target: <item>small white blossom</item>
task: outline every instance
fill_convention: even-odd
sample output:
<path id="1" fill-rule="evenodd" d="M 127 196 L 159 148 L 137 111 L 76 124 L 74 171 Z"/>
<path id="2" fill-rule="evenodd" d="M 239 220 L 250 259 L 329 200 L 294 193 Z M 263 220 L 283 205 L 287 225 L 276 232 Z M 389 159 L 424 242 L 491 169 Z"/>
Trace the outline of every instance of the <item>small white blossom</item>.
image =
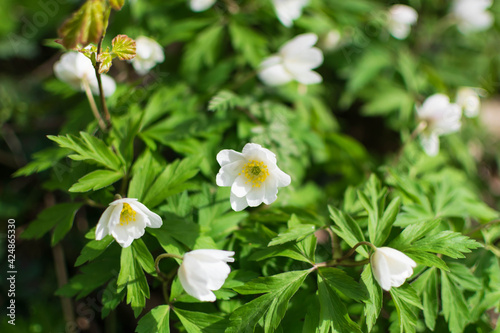
<path id="1" fill-rule="evenodd" d="M 192 11 L 197 12 L 201 12 L 206 10 L 212 6 L 213 6 L 216 1 L 217 0 L 190 0 L 190 7 Z"/>
<path id="2" fill-rule="evenodd" d="M 141 36 L 136 38 L 136 56 L 131 62 L 136 72 L 140 75 L 144 75 L 148 73 L 156 64 L 161 63 L 165 60 L 163 49 L 156 41 L 150 38 L 143 36 Z"/>
<path id="3" fill-rule="evenodd" d="M 342 40 L 342 35 L 339 30 L 330 30 L 324 37 L 321 44 L 322 48 L 327 51 L 333 51 L 337 49 L 338 49 L 341 44 Z"/>
<path id="4" fill-rule="evenodd" d="M 464 111 L 464 115 L 469 118 L 475 117 L 479 115 L 480 108 L 481 106 L 480 97 L 476 89 L 468 87 L 463 87 L 458 90 L 456 98 L 456 103 L 462 107 Z"/>
<path id="5" fill-rule="evenodd" d="M 269 205 L 277 199 L 278 187 L 288 186 L 291 182 L 290 176 L 282 171 L 276 164 L 276 155 L 266 148 L 262 148 L 259 144 L 247 143 L 243 149 L 242 154 L 233 150 L 223 150 L 218 153 L 217 160 L 221 167 L 219 172 L 216 177 L 216 182 L 218 186 L 231 186 L 231 191 L 230 200 L 232 208 L 236 211 L 240 211 L 244 209 L 248 206 L 254 207 L 258 206 L 262 203 Z"/>
<path id="6" fill-rule="evenodd" d="M 416 23 L 418 18 L 418 14 L 416 10 L 411 7 L 404 5 L 399 4 L 397 5 L 393 5 L 389 10 L 389 30 L 391 34 L 394 38 L 402 40 L 407 38 L 411 30 L 411 26 Z"/>
<path id="7" fill-rule="evenodd" d="M 383 290 L 389 291 L 393 287 L 400 287 L 405 281 L 408 278 L 413 274 L 413 268 L 416 267 L 416 262 L 403 253 L 392 248 L 386 247 L 382 247 L 375 250 L 371 257 L 371 264 L 374 277 Z"/>
<path id="8" fill-rule="evenodd" d="M 62 55 L 60 59 L 54 64 L 54 75 L 60 80 L 67 83 L 74 89 L 80 91 L 85 91 L 85 85 L 88 84 L 93 94 L 98 96 L 99 90 L 98 83 L 94 68 L 91 60 L 81 53 L 77 52 L 69 52 Z M 101 75 L 101 80 L 102 82 L 104 95 L 107 97 L 112 95 L 116 89 L 116 83 L 109 75 Z"/>
<path id="9" fill-rule="evenodd" d="M 97 225 L 95 234 L 97 240 L 101 240 L 108 234 L 112 235 L 115 239 L 122 247 L 126 247 L 130 246 L 134 239 L 138 239 L 144 235 L 146 227 L 157 228 L 161 227 L 162 223 L 161 217 L 148 209 L 145 205 L 132 198 L 123 198 L 111 202 L 109 206 L 104 212 Z"/>
<path id="10" fill-rule="evenodd" d="M 452 13 L 458 21 L 458 29 L 465 34 L 479 31 L 486 30 L 493 25 L 494 17 L 487 9 L 492 6 L 493 0 L 455 0 L 452 7 Z"/>
<path id="11" fill-rule="evenodd" d="M 430 156 L 434 156 L 438 154 L 439 150 L 439 136 L 455 132 L 459 130 L 461 126 L 461 109 L 459 105 L 450 103 L 449 97 L 442 94 L 436 94 L 427 98 L 421 107 L 417 109 L 417 115 L 420 121 L 425 123 L 426 126 L 423 132 L 420 136 L 420 140 L 425 152 Z"/>
<path id="12" fill-rule="evenodd" d="M 207 249 L 195 250 L 184 254 L 183 261 L 178 271 L 178 277 L 185 291 L 190 295 L 201 301 L 215 302 L 216 296 L 212 291 L 219 290 L 223 285 L 231 270 L 227 262 L 235 262 L 232 256 L 236 253 L 229 251 Z"/>
<path id="13" fill-rule="evenodd" d="M 272 56 L 265 59 L 260 65 L 259 78 L 266 84 L 272 86 L 284 84 L 294 80 L 304 84 L 313 84 L 322 82 L 322 77 L 317 73 L 312 70 L 323 63 L 323 55 L 321 50 L 312 46 L 317 42 L 318 38 L 316 34 L 310 33 L 299 35 L 281 47 L 278 54 Z"/>
<path id="14" fill-rule="evenodd" d="M 303 7 L 306 6 L 309 0 L 272 0 L 278 18 L 283 25 L 287 27 L 292 27 L 293 21 L 300 17 L 302 13 Z"/>

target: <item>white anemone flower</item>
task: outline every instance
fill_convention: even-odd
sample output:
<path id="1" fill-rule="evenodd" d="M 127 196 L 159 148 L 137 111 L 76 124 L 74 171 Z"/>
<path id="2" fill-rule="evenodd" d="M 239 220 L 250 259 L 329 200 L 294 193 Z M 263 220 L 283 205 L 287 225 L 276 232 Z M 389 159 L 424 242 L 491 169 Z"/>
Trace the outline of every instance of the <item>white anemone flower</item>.
<path id="1" fill-rule="evenodd" d="M 481 105 L 480 97 L 476 89 L 468 87 L 463 87 L 458 90 L 456 98 L 456 103 L 462 107 L 464 111 L 464 115 L 469 118 L 478 117 Z"/>
<path id="2" fill-rule="evenodd" d="M 268 57 L 260 64 L 259 77 L 265 84 L 272 86 L 284 84 L 294 80 L 307 85 L 314 84 L 322 82 L 322 77 L 317 73 L 311 70 L 323 64 L 323 55 L 320 49 L 313 47 L 318 39 L 317 35 L 310 33 L 298 35 L 281 47 L 278 54 Z"/>
<path id="3" fill-rule="evenodd" d="M 163 48 L 154 40 L 150 38 L 144 36 L 140 36 L 136 38 L 136 56 L 131 62 L 136 72 L 140 75 L 144 75 L 148 73 L 156 64 L 163 62 L 165 58 Z"/>
<path id="4" fill-rule="evenodd" d="M 289 175 L 280 170 L 276 163 L 276 155 L 266 148 L 262 148 L 259 144 L 249 143 L 244 146 L 242 153 L 237 152 L 233 150 L 223 150 L 218 153 L 217 160 L 221 167 L 219 172 L 216 177 L 216 182 L 218 186 L 231 186 L 231 191 L 230 200 L 232 209 L 239 212 L 249 206 L 254 207 L 258 206 L 262 203 L 269 205 L 277 199 L 278 187 L 283 187 L 287 186 L 291 183 L 291 179 Z"/>
<path id="5" fill-rule="evenodd" d="M 458 28 L 462 33 L 466 34 L 468 33 L 486 30 L 492 26 L 494 19 L 493 14 L 486 10 L 493 4 L 493 0 L 455 0 L 452 7 L 452 12 L 458 21 Z"/>
<path id="6" fill-rule="evenodd" d="M 297 19 L 301 16 L 303 8 L 308 4 L 309 0 L 272 0 L 278 18 L 283 25 L 287 27 L 292 27 L 293 21 Z"/>
<path id="7" fill-rule="evenodd" d="M 443 94 L 434 94 L 426 99 L 421 107 L 417 109 L 417 115 L 420 121 L 425 124 L 425 128 L 420 136 L 420 140 L 425 152 L 430 156 L 436 156 L 439 152 L 439 136 L 455 132 L 459 130 L 461 126 L 461 108 L 459 105 L 450 103 L 449 97 Z"/>
<path id="8" fill-rule="evenodd" d="M 134 239 L 138 239 L 144 235 L 146 227 L 159 228 L 162 226 L 162 220 L 160 216 L 150 210 L 143 204 L 132 198 L 123 198 L 111 202 L 100 218 L 95 231 L 96 240 L 101 240 L 108 234 L 112 235 L 115 239 L 122 247 L 126 247 L 130 246 Z"/>
<path id="9" fill-rule="evenodd" d="M 415 268 L 417 264 L 413 260 L 403 253 L 392 248 L 386 247 L 376 248 L 370 259 L 371 262 L 373 274 L 376 280 L 383 290 L 389 291 L 393 287 L 400 287 L 405 281 L 408 278 L 413 274 L 413 268 Z"/>
<path id="10" fill-rule="evenodd" d="M 406 39 L 410 32 L 411 26 L 416 23 L 418 18 L 418 14 L 416 10 L 411 7 L 404 5 L 399 4 L 397 5 L 393 5 L 389 10 L 389 30 L 391 34 L 394 38 L 401 40 Z"/>
<path id="11" fill-rule="evenodd" d="M 206 10 L 212 6 L 213 6 L 216 1 L 217 0 L 190 0 L 190 7 L 192 11 L 197 12 L 201 12 Z"/>
<path id="12" fill-rule="evenodd" d="M 231 270 L 227 262 L 235 262 L 232 257 L 235 253 L 232 251 L 228 251 L 209 249 L 202 249 L 184 253 L 183 261 L 178 271 L 178 277 L 185 291 L 190 295 L 201 301 L 207 302 L 214 302 L 217 298 L 212 291 L 219 290 L 223 285 Z"/>
<path id="13" fill-rule="evenodd" d="M 94 68 L 91 60 L 81 53 L 77 52 L 69 52 L 62 55 L 60 59 L 54 64 L 54 75 L 60 80 L 67 83 L 74 89 L 80 91 L 84 91 L 87 84 L 94 95 L 99 95 L 99 90 L 98 83 Z M 111 96 L 116 90 L 116 83 L 109 75 L 101 75 L 101 80 L 102 82 L 104 95 L 107 97 Z"/>

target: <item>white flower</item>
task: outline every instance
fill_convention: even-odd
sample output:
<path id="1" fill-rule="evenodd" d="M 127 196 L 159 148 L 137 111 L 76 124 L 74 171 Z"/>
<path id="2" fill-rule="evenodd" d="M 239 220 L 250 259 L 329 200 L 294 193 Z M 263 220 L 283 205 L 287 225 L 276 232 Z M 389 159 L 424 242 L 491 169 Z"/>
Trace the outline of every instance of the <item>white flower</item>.
<path id="1" fill-rule="evenodd" d="M 184 254 L 183 261 L 178 271 L 178 277 L 185 291 L 190 295 L 201 301 L 215 302 L 216 297 L 212 291 L 220 290 L 231 270 L 227 262 L 234 262 L 233 251 L 228 251 L 208 249 L 202 250 L 195 250 Z"/>
<path id="2" fill-rule="evenodd" d="M 322 82 L 322 77 L 317 73 L 311 70 L 323 64 L 323 55 L 321 50 L 312 46 L 318 41 L 318 36 L 312 33 L 298 35 L 293 39 L 281 47 L 278 54 L 267 58 L 260 64 L 259 78 L 265 83 L 272 86 L 284 84 L 294 80 L 304 84 L 313 84 Z"/>
<path id="3" fill-rule="evenodd" d="M 341 45 L 342 37 L 340 31 L 336 30 L 330 30 L 323 39 L 322 42 L 322 48 L 327 51 L 331 51 L 335 50 Z"/>
<path id="4" fill-rule="evenodd" d="M 111 202 L 109 206 L 104 212 L 97 225 L 95 234 L 96 240 L 100 240 L 109 234 L 113 236 L 118 243 L 123 247 L 127 247 L 131 245 L 132 241 L 141 237 L 144 235 L 146 227 L 157 228 L 161 227 L 162 223 L 161 217 L 155 213 L 150 211 L 147 207 L 133 198 L 123 198 Z"/>
<path id="5" fill-rule="evenodd" d="M 371 257 L 371 263 L 374 277 L 383 290 L 389 291 L 391 287 L 398 287 L 402 285 L 408 277 L 409 278 L 413 273 L 413 268 L 417 266 L 413 260 L 403 253 L 392 248 L 386 247 L 376 248 L 376 250 Z"/>
<path id="6" fill-rule="evenodd" d="M 481 104 L 479 95 L 476 90 L 476 89 L 468 87 L 463 87 L 458 90 L 456 98 L 456 103 L 462 107 L 464 111 L 465 116 L 469 118 L 475 117 L 479 115 Z"/>
<path id="7" fill-rule="evenodd" d="M 99 92 L 98 83 L 94 68 L 90 59 L 78 52 L 69 52 L 62 55 L 60 59 L 54 64 L 54 74 L 58 79 L 67 83 L 74 89 L 80 91 L 85 91 L 85 85 L 88 84 L 93 94 L 98 96 Z M 116 83 L 109 75 L 101 75 L 104 95 L 107 97 L 112 95 L 116 89 Z"/>
<path id="8" fill-rule="evenodd" d="M 163 49 L 156 41 L 150 38 L 143 36 L 141 36 L 136 38 L 136 56 L 131 62 L 136 72 L 140 75 L 144 75 L 148 73 L 157 63 L 161 63 L 165 60 Z"/>
<path id="9" fill-rule="evenodd" d="M 418 14 L 416 10 L 411 7 L 404 5 L 399 4 L 397 5 L 393 5 L 389 10 L 389 30 L 392 36 L 396 38 L 401 40 L 407 38 L 411 30 L 411 26 L 416 23 L 418 18 Z"/>
<path id="10" fill-rule="evenodd" d="M 486 10 L 493 4 L 493 0 L 455 0 L 452 7 L 452 11 L 454 15 L 458 20 L 458 27 L 461 32 L 465 34 L 472 32 L 481 31 L 490 28 L 493 24 L 494 18 L 492 14 Z"/>
<path id="11" fill-rule="evenodd" d="M 282 24 L 287 27 L 292 27 L 293 21 L 301 16 L 303 7 L 306 6 L 309 0 L 272 0 L 277 15 Z"/>
<path id="12" fill-rule="evenodd" d="M 215 0 L 190 0 L 190 6 L 191 10 L 195 12 L 199 12 L 204 11 L 211 7 L 217 1 Z"/>
<path id="13" fill-rule="evenodd" d="M 216 177 L 216 182 L 218 186 L 231 186 L 231 193 L 230 197 L 231 207 L 236 211 L 240 211 L 244 209 L 248 206 L 254 207 L 258 206 L 262 203 L 269 205 L 277 199 L 278 187 L 288 186 L 291 181 L 290 176 L 278 168 L 275 154 L 267 149 L 263 148 L 258 144 L 249 143 L 244 146 L 242 153 L 237 152 L 233 150 L 223 150 L 218 153 L 217 160 L 221 167 L 219 172 Z"/>
<path id="14" fill-rule="evenodd" d="M 455 104 L 451 104 L 448 96 L 441 94 L 436 94 L 427 98 L 421 107 L 417 109 L 417 115 L 420 121 L 424 122 L 426 125 L 424 132 L 420 136 L 421 143 L 426 153 L 430 156 L 434 156 L 438 154 L 439 150 L 439 136 L 455 132 L 459 130 L 461 126 L 460 117 L 461 119 L 461 109 L 459 105 Z"/>

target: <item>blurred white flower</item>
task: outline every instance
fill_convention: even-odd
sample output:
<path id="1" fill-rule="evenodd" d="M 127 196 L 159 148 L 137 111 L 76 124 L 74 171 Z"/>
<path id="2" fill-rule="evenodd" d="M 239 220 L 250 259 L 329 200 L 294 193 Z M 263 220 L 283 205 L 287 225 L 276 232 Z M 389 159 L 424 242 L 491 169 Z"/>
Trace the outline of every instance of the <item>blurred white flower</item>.
<path id="1" fill-rule="evenodd" d="M 493 25 L 494 18 L 492 14 L 486 10 L 493 4 L 493 0 L 455 0 L 452 7 L 452 12 L 458 20 L 458 29 L 465 34 L 478 31 L 486 30 Z"/>
<path id="2" fill-rule="evenodd" d="M 140 75 L 144 75 L 148 73 L 157 63 L 161 63 L 165 60 L 163 49 L 156 41 L 150 38 L 143 36 L 141 36 L 136 38 L 136 54 L 135 58 L 131 60 L 131 62 L 136 72 Z"/>
<path id="3" fill-rule="evenodd" d="M 456 98 L 456 103 L 462 107 L 464 111 L 464 115 L 469 118 L 475 117 L 479 115 L 481 104 L 479 95 L 476 89 L 468 87 L 463 87 L 458 90 Z"/>
<path id="4" fill-rule="evenodd" d="M 249 143 L 244 146 L 242 153 L 237 152 L 233 150 L 223 150 L 218 153 L 217 160 L 221 167 L 219 172 L 216 177 L 216 182 L 218 186 L 231 186 L 231 193 L 230 197 L 231 207 L 236 211 L 240 211 L 244 209 L 248 206 L 254 207 L 258 206 L 262 203 L 269 205 L 277 199 L 278 187 L 288 186 L 291 182 L 290 176 L 282 171 L 276 164 L 276 155 L 266 148 L 262 148 L 259 144 Z"/>
<path id="5" fill-rule="evenodd" d="M 284 84 L 294 80 L 304 84 L 313 84 L 322 82 L 322 77 L 317 73 L 311 70 L 323 64 L 323 55 L 321 50 L 312 46 L 317 42 L 318 38 L 316 34 L 310 33 L 299 35 L 281 47 L 278 54 L 267 58 L 260 64 L 259 77 L 264 83 L 271 86 Z"/>
<path id="6" fill-rule="evenodd" d="M 185 291 L 190 295 L 201 301 L 215 302 L 216 296 L 212 291 L 220 290 L 231 270 L 227 262 L 235 262 L 232 257 L 235 253 L 232 251 L 228 251 L 208 249 L 196 250 L 184 254 L 183 261 L 178 271 L 178 277 Z"/>
<path id="7" fill-rule="evenodd" d="M 282 24 L 287 27 L 292 27 L 293 21 L 300 17 L 302 13 L 303 7 L 306 6 L 309 0 L 272 0 L 277 15 Z"/>
<path id="8" fill-rule="evenodd" d="M 417 115 L 420 121 L 426 124 L 425 130 L 420 134 L 420 140 L 425 152 L 430 156 L 436 156 L 439 152 L 439 136 L 455 132 L 459 130 L 461 126 L 461 109 L 459 105 L 450 103 L 449 97 L 442 94 L 434 94 L 426 99 L 421 107 L 417 108 Z"/>
<path id="9" fill-rule="evenodd" d="M 373 274 L 376 280 L 383 290 L 389 291 L 393 287 L 400 287 L 405 281 L 408 278 L 413 274 L 413 269 L 417 264 L 413 260 L 403 253 L 392 248 L 386 247 L 377 248 L 370 258 Z"/>
<path id="10" fill-rule="evenodd" d="M 321 45 L 322 48 L 327 51 L 331 51 L 335 50 L 340 46 L 342 38 L 340 31 L 336 30 L 330 30 L 324 37 L 322 40 Z"/>
<path id="11" fill-rule="evenodd" d="M 99 90 L 98 83 L 94 68 L 90 59 L 78 52 L 69 52 L 62 55 L 60 59 L 54 64 L 54 75 L 60 80 L 69 84 L 74 89 L 80 91 L 85 91 L 85 85 L 88 85 L 94 95 L 99 95 Z M 103 74 L 101 77 L 104 95 L 107 97 L 112 95 L 116 89 L 116 83 L 110 76 Z"/>
<path id="12" fill-rule="evenodd" d="M 192 11 L 197 12 L 205 11 L 206 10 L 212 6 L 213 6 L 216 1 L 217 0 L 190 0 L 190 7 Z"/>
<path id="13" fill-rule="evenodd" d="M 101 217 L 96 227 L 96 240 L 100 240 L 109 234 L 113 236 L 118 243 L 123 247 L 129 247 L 134 239 L 138 239 L 144 235 L 146 227 L 157 228 L 161 227 L 162 223 L 161 217 L 155 213 L 150 211 L 145 205 L 132 198 L 123 198 L 111 202 Z"/>
<path id="14" fill-rule="evenodd" d="M 402 40 L 406 38 L 410 34 L 411 26 L 416 23 L 418 18 L 418 14 L 416 10 L 411 7 L 404 5 L 398 4 L 392 6 L 389 10 L 389 30 L 392 36 L 398 39 Z"/>

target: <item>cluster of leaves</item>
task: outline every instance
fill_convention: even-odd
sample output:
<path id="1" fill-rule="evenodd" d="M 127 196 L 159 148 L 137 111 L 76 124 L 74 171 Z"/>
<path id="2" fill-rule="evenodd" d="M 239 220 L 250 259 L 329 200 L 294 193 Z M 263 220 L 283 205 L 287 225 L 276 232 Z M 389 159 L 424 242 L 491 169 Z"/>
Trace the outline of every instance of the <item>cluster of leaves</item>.
<path id="1" fill-rule="evenodd" d="M 403 140 L 414 125 L 412 108 L 429 93 L 444 87 L 451 92 L 459 85 L 480 85 L 476 71 L 488 72 L 488 68 L 469 66 L 459 73 L 460 80 L 450 80 L 451 68 L 438 66 L 453 54 L 434 46 L 445 37 L 455 42 L 451 50 L 460 49 L 456 31 L 446 31 L 428 41 L 426 31 L 438 25 L 437 14 L 447 8 L 429 1 L 414 2 L 425 24 L 406 42 L 389 39 L 381 25 L 373 35 L 368 28 L 386 8 L 382 1 L 312 1 L 292 30 L 281 27 L 270 2 L 242 1 L 235 10 L 225 1 L 205 13 L 191 14 L 184 1 L 138 1 L 125 5 L 108 29 L 107 24 L 111 9 L 121 9 L 124 1 L 88 0 L 59 30 L 66 48 L 82 47 L 89 43 L 100 44 L 105 32 L 118 32 L 109 49 L 95 56 L 102 74 L 108 71 L 113 57 L 129 60 L 133 42 L 126 36 L 155 35 L 160 44 L 168 46 L 165 64 L 160 67 L 168 76 L 151 73 L 140 82 L 129 76 L 108 101 L 113 127 L 107 132 L 99 132 L 96 121 L 82 115 L 90 113 L 85 103 L 71 105 L 70 119 L 58 135 L 47 137 L 55 144 L 35 154 L 31 162 L 16 172 L 17 177 L 43 172 L 45 190 L 57 193 L 61 202 L 42 211 L 20 236 L 27 239 L 40 238 L 52 230 L 52 246 L 75 234 L 81 249 L 74 263 L 76 273 L 56 294 L 77 299 L 98 294 L 103 319 L 124 302 L 130 305 L 137 319 L 136 332 L 169 332 L 172 327 L 181 332 L 412 332 L 428 330 L 453 333 L 491 330 L 493 318 L 485 311 L 500 306 L 499 228 L 497 211 L 487 206 L 481 198 L 475 163 L 467 153 L 468 135 L 457 134 L 447 142 L 451 148 L 433 159 L 426 156 L 414 141 L 402 146 L 398 156 L 369 142 L 380 138 L 380 131 L 362 143 L 351 135 L 358 128 L 369 133 L 376 115 L 383 115 L 382 128 L 401 131 Z M 247 142 L 257 142 L 276 153 L 280 168 L 292 176 L 292 186 L 280 190 L 278 201 L 270 206 L 236 213 L 229 206 L 229 189 L 215 187 L 216 152 L 228 148 L 239 150 Z M 319 69 L 325 83 L 306 87 L 293 83 L 279 87 L 267 88 L 254 76 L 260 61 L 297 33 L 314 32 L 322 39 L 333 29 L 342 31 L 344 45 L 335 51 L 325 51 L 325 65 Z M 154 267 L 154 257 L 164 252 L 181 255 L 190 250 L 212 248 L 236 251 L 231 274 L 218 292 L 216 304 L 203 304 L 185 293 L 176 277 L 166 293 Z M 128 248 L 121 248 L 110 235 L 96 242 L 94 224 L 116 194 L 137 199 L 162 217 L 164 224 L 160 229 L 151 229 Z M 344 261 L 343 255 L 361 241 L 399 249 L 419 264 L 413 276 L 402 286 L 385 294 L 373 278 L 368 248 L 358 247 L 354 256 Z M 87 219 L 91 227 L 83 236 L 73 226 L 75 213 Z M 61 83 L 47 83 L 49 92 L 62 96 L 70 94 Z M 162 261 L 161 270 L 175 272 L 179 263 Z M 471 45 L 490 45 L 491 34 L 483 40 L 471 38 Z M 353 121 L 340 110 L 362 115 Z M 382 143 L 393 140 L 389 133 Z"/>

